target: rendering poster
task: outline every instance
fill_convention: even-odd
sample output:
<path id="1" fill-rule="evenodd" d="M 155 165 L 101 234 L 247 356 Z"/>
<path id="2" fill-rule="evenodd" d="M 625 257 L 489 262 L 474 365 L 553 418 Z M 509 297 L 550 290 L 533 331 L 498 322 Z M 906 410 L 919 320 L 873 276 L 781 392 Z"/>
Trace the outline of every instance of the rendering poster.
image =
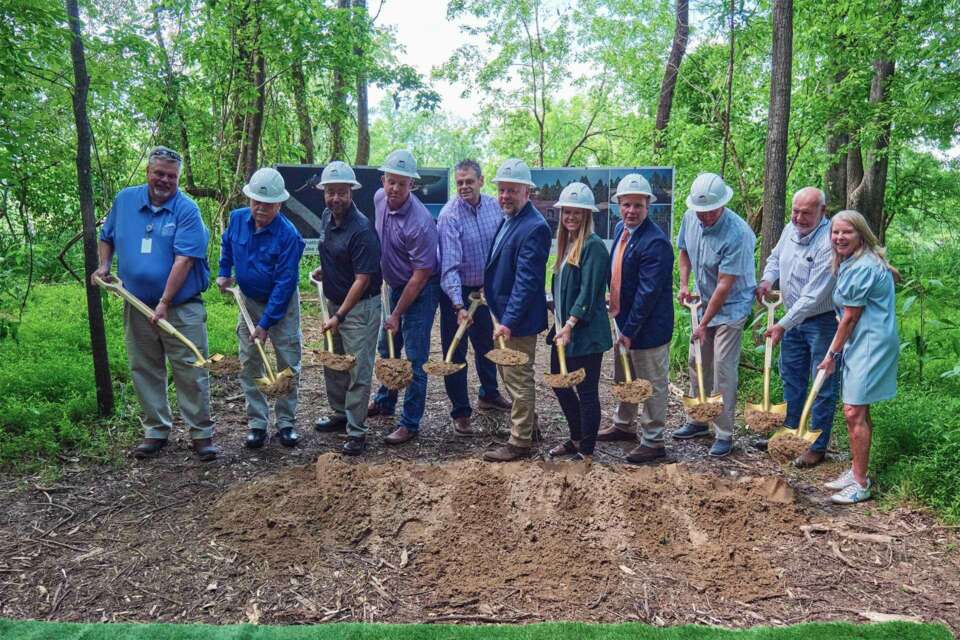
<path id="1" fill-rule="evenodd" d="M 618 205 L 610 202 L 610 198 L 615 192 L 621 178 L 631 173 L 640 173 L 650 182 L 656 201 L 650 208 L 649 217 L 673 240 L 673 209 L 674 171 L 672 167 L 626 167 L 622 168 L 576 168 L 532 169 L 532 179 L 537 186 L 530 197 L 534 204 L 545 216 L 555 237 L 559 219 L 559 211 L 553 207 L 564 187 L 573 182 L 581 182 L 588 185 L 593 191 L 599 212 L 594 214 L 594 228 L 596 233 L 609 244 L 613 239 L 616 226 L 621 219 Z"/>
<path id="2" fill-rule="evenodd" d="M 284 179 L 287 191 L 292 195 L 283 205 L 281 211 L 296 227 L 306 242 L 304 254 L 315 255 L 322 231 L 321 218 L 325 205 L 322 190 L 317 188 L 324 165 L 278 165 L 274 166 Z M 413 192 L 425 205 L 435 218 L 449 198 L 449 170 L 445 168 L 420 168 L 418 172 L 422 178 L 416 182 L 416 188 Z M 353 168 L 362 187 L 353 192 L 354 203 L 373 222 L 374 211 L 373 196 L 381 186 L 382 172 L 375 167 L 360 166 Z"/>

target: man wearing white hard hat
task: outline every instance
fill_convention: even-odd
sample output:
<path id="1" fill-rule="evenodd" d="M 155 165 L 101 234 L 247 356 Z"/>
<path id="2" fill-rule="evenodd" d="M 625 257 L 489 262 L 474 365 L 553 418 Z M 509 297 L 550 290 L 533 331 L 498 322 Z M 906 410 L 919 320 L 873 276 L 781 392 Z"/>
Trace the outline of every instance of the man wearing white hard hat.
<path id="1" fill-rule="evenodd" d="M 695 179 L 686 202 L 688 209 L 684 216 L 678 236 L 680 285 L 678 298 L 682 304 L 694 298 L 688 287 L 690 275 L 694 274 L 695 292 L 702 302 L 698 324 L 692 328 L 689 363 L 691 396 L 698 396 L 694 364 L 695 342 L 699 342 L 702 355 L 704 384 L 711 387 L 705 395 L 723 395 L 723 412 L 714 420 L 715 439 L 709 453 L 715 457 L 727 456 L 731 450 L 743 326 L 751 311 L 756 284 L 754 260 L 756 237 L 748 224 L 736 213 L 725 207 L 734 193 L 717 174 L 703 173 Z M 689 439 L 709 435 L 709 424 L 689 421 L 674 433 L 674 439 Z"/>
<path id="2" fill-rule="evenodd" d="M 484 273 L 484 295 L 497 321 L 493 336 L 505 338 L 507 347 L 525 353 L 529 359 L 527 364 L 518 366 L 499 366 L 500 374 L 513 401 L 511 412 L 511 436 L 506 444 L 484 454 L 484 459 L 493 462 L 505 462 L 531 456 L 535 423 L 535 390 L 534 369 L 537 335 L 547 327 L 547 311 L 545 289 L 546 264 L 551 246 L 550 228 L 543 216 L 530 201 L 530 189 L 536 186 L 532 181 L 529 167 L 522 160 L 510 159 L 501 165 L 493 181 L 497 185 L 500 205 L 504 216 L 493 242 Z"/>
<path id="3" fill-rule="evenodd" d="M 642 407 L 632 403 L 617 402 L 612 425 L 598 433 L 598 441 L 639 441 L 638 446 L 627 454 L 627 461 L 636 464 L 659 462 L 666 459 L 664 440 L 669 381 L 669 349 L 674 327 L 674 315 L 672 297 L 673 250 L 669 238 L 648 215 L 650 205 L 656 199 L 647 180 L 641 174 L 630 174 L 620 179 L 612 201 L 619 205 L 622 220 L 616 227 L 610 271 L 610 312 L 619 330 L 619 347 L 628 353 L 634 376 L 651 381 L 652 394 Z M 616 380 L 623 380 L 622 359 L 614 358 Z M 639 416 L 639 426 L 634 433 L 634 420 Z"/>
<path id="4" fill-rule="evenodd" d="M 144 439 L 132 453 L 138 459 L 157 456 L 167 443 L 172 426 L 172 416 L 167 397 L 166 359 L 170 362 L 181 416 L 189 428 L 194 451 L 201 461 L 214 460 L 218 452 L 212 441 L 214 426 L 210 415 L 208 371 L 190 364 L 195 358 L 182 342 L 155 328 L 159 320 L 166 319 L 207 355 L 206 314 L 201 295 L 209 285 L 209 266 L 207 255 L 209 235 L 196 204 L 177 188 L 181 167 L 181 156 L 167 147 L 155 147 L 147 157 L 146 184 L 123 189 L 116 197 L 99 236 L 99 267 L 93 275 L 111 281 L 110 269 L 113 256 L 117 256 L 117 272 L 126 289 L 155 310 L 151 319 L 124 307 L 124 335 L 132 382 L 143 413 Z"/>
<path id="5" fill-rule="evenodd" d="M 381 304 L 380 245 L 373 226 L 353 202 L 352 191 L 361 187 L 352 168 L 342 161 L 332 161 L 324 168 L 318 188 L 323 190 L 326 207 L 322 215 L 323 237 L 318 246 L 321 267 L 314 272 L 314 277 L 322 280 L 327 307 L 333 313 L 321 329 L 332 332 L 336 352 L 356 356 L 355 366 L 348 371 L 336 371 L 329 367 L 323 368 L 327 400 L 334 415 L 318 419 L 315 429 L 322 433 L 346 433 L 347 439 L 341 451 L 347 455 L 359 455 L 365 451 L 367 428 L 365 424 L 371 391 L 372 375 L 380 326 Z"/>
<path id="6" fill-rule="evenodd" d="M 266 443 L 270 419 L 267 399 L 254 382 L 264 375 L 263 364 L 255 348 L 254 339 L 264 344 L 268 337 L 273 345 L 279 370 L 290 369 L 294 374 L 290 390 L 275 400 L 274 408 L 277 434 L 282 446 L 295 447 L 299 440 L 296 425 L 299 377 L 301 368 L 302 340 L 298 286 L 300 261 L 305 244 L 296 228 L 280 212 L 282 203 L 289 198 L 282 176 L 274 168 L 262 168 L 253 174 L 242 191 L 249 199 L 249 206 L 231 211 L 229 224 L 223 233 L 217 285 L 223 293 L 236 283 L 241 292 L 255 328 L 252 336 L 242 315 L 238 319 L 237 331 L 242 372 L 240 378 L 246 401 L 249 431 L 246 440 L 247 448 L 258 449 Z"/>
<path id="7" fill-rule="evenodd" d="M 389 286 L 389 305 L 379 346 L 381 357 L 387 357 L 387 331 L 393 332 L 396 351 L 403 350 L 413 369 L 413 380 L 404 392 L 402 415 L 395 429 L 383 439 L 386 444 L 398 445 L 417 437 L 425 408 L 427 379 L 423 366 L 429 356 L 430 338 L 439 298 L 438 230 L 432 215 L 413 193 L 414 181 L 420 178 L 415 160 L 409 151 L 398 150 L 390 153 L 381 167 L 383 187 L 374 196 L 376 219 L 375 224 L 381 247 L 381 271 L 384 282 Z M 381 386 L 368 410 L 368 416 L 393 415 L 397 401 L 398 393 Z"/>

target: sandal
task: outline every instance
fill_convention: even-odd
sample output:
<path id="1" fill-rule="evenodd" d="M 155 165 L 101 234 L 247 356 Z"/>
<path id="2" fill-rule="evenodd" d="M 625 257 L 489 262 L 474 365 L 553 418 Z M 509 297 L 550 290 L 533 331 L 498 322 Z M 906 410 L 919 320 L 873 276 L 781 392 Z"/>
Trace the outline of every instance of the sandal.
<path id="1" fill-rule="evenodd" d="M 552 458 L 576 454 L 580 451 L 571 439 L 567 441 L 550 449 L 548 452 L 548 456 Z"/>

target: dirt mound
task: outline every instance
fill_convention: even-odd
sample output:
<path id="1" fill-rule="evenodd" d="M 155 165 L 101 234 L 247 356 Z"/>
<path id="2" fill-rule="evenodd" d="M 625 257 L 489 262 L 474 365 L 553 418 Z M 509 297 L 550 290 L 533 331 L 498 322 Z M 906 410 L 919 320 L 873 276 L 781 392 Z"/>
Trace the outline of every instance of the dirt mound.
<path id="1" fill-rule="evenodd" d="M 677 465 L 639 469 L 523 462 L 495 466 L 470 459 L 441 465 L 420 465 L 398 460 L 376 465 L 350 463 L 333 454 L 324 454 L 314 469 L 298 468 L 269 479 L 240 487 L 226 494 L 215 507 L 212 524 L 222 542 L 280 572 L 289 567 L 313 565 L 326 554 L 347 551 L 375 558 L 401 558 L 418 587 L 448 601 L 472 598 L 488 601 L 533 590 L 541 601 L 592 603 L 632 575 L 655 571 L 688 581 L 700 592 L 740 598 L 771 592 L 779 581 L 776 553 L 800 537 L 799 525 L 806 522 L 788 485 L 778 478 L 732 480 L 689 473 Z"/>

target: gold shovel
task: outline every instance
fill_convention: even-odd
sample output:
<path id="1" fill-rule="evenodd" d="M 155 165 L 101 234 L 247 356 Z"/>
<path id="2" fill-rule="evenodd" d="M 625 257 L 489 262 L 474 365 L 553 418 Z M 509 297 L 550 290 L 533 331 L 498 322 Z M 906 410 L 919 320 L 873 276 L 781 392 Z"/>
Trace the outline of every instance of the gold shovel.
<path id="1" fill-rule="evenodd" d="M 433 360 L 426 362 L 423 368 L 428 374 L 433 375 L 447 376 L 456 373 L 465 367 L 466 363 L 455 363 L 452 361 L 455 350 L 465 334 L 472 318 L 476 310 L 482 302 L 482 298 L 478 291 L 469 295 L 470 304 L 467 310 L 468 316 L 468 320 L 459 326 L 447 351 L 445 359 L 441 361 Z"/>
<path id="2" fill-rule="evenodd" d="M 218 353 L 205 358 L 195 344 L 191 341 L 165 319 L 160 319 L 157 323 L 158 327 L 184 344 L 196 357 L 196 361 L 190 364 L 198 367 L 215 368 L 217 363 L 225 358 Z M 97 276 L 93 280 L 98 286 L 116 294 L 127 302 L 135 309 L 148 318 L 152 318 L 155 313 L 152 309 L 123 287 L 123 282 L 116 277 L 112 282 L 108 282 Z"/>
<path id="3" fill-rule="evenodd" d="M 389 359 L 379 358 L 375 365 L 375 372 L 379 381 L 388 389 L 395 390 L 406 388 L 412 381 L 413 377 L 412 364 L 409 360 L 396 358 L 393 339 L 393 331 L 386 330 Z M 389 306 L 386 294 L 386 283 L 384 283 L 381 292 L 384 314 L 386 314 Z"/>
<path id="4" fill-rule="evenodd" d="M 498 348 L 488 351 L 485 355 L 486 358 L 499 365 L 504 366 L 520 366 L 529 363 L 529 356 L 521 351 L 507 348 L 503 337 L 499 336 L 497 339 Z M 494 325 L 495 332 L 499 323 L 491 308 L 490 312 Z"/>
<path id="5" fill-rule="evenodd" d="M 762 433 L 768 433 L 771 429 L 782 425 L 787 411 L 786 403 L 770 404 L 770 380 L 772 364 L 773 347 L 772 338 L 768 336 L 765 341 L 764 354 L 763 387 L 763 399 L 761 404 L 746 403 L 745 420 L 748 426 L 755 431 Z M 782 296 L 780 291 L 770 291 L 763 300 L 763 304 L 767 307 L 767 330 L 772 329 L 775 323 L 775 308 L 782 303 Z"/>
<path id="6" fill-rule="evenodd" d="M 620 343 L 620 332 L 614 318 L 613 323 L 617 342 L 614 347 L 619 354 L 624 375 L 624 382 L 616 383 L 611 387 L 611 394 L 620 401 L 625 403 L 638 404 L 652 396 L 652 385 L 650 381 L 643 379 L 633 379 L 631 369 L 631 364 L 626 351 Z"/>
<path id="7" fill-rule="evenodd" d="M 326 349 L 314 349 L 313 352 L 317 357 L 317 361 L 323 366 L 336 371 L 348 371 L 353 368 L 356 362 L 356 357 L 352 355 L 342 355 L 335 353 L 333 337 L 331 331 L 327 330 L 321 338 L 322 342 L 326 344 Z M 321 316 L 321 322 L 325 325 L 329 317 L 328 309 L 326 305 L 322 282 L 314 278 L 311 273 L 310 279 L 317 287 L 318 291 Z"/>
<path id="8" fill-rule="evenodd" d="M 266 375 L 255 380 L 260 391 L 266 395 L 274 397 L 288 393 L 292 385 L 293 373 L 291 369 L 287 368 L 277 374 L 275 374 L 266 355 L 261 341 L 254 337 L 255 327 L 244 300 L 242 293 L 237 286 L 226 288 L 234 296 L 246 325 L 248 332 L 256 347 L 266 370 Z"/>
<path id="9" fill-rule="evenodd" d="M 808 394 L 803 407 L 799 425 L 797 429 L 780 428 L 774 435 L 773 438 L 786 437 L 798 438 L 808 443 L 813 443 L 820 435 L 822 431 L 809 429 L 808 426 L 813 404 L 828 376 L 826 371 L 820 369 Z"/>
<path id="10" fill-rule="evenodd" d="M 686 396 L 682 398 L 683 405 L 690 418 L 695 422 L 705 423 L 714 419 L 723 412 L 723 399 L 721 395 L 705 396 L 701 346 L 700 340 L 695 340 L 692 346 L 694 352 L 695 366 L 697 377 L 698 396 L 694 397 Z M 701 305 L 700 296 L 691 296 L 690 300 L 683 304 L 690 309 L 691 317 L 691 333 L 698 323 L 697 310 Z"/>

